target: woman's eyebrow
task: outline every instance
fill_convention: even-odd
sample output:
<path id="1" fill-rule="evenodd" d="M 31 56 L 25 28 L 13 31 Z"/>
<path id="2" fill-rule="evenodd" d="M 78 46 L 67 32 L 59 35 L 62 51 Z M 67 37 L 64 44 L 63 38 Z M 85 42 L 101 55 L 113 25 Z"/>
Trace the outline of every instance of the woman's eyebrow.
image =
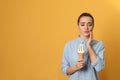
<path id="1" fill-rule="evenodd" d="M 91 23 L 93 22 L 89 22 L 87 23 Z"/>
<path id="2" fill-rule="evenodd" d="M 79 22 L 82 23 L 86 23 L 84 22 Z"/>

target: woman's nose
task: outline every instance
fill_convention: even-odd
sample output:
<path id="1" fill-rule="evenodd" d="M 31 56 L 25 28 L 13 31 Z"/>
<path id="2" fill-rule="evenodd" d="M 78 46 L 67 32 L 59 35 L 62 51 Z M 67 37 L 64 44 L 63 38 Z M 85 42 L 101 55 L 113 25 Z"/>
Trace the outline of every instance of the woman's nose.
<path id="1" fill-rule="evenodd" d="M 88 26 L 86 24 L 85 27 L 86 31 L 88 28 Z"/>

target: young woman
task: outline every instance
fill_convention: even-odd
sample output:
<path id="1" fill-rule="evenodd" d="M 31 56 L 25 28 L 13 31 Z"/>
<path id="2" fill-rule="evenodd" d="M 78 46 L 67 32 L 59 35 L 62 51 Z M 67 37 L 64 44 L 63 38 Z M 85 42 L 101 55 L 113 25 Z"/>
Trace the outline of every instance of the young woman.
<path id="1" fill-rule="evenodd" d="M 77 21 L 79 32 L 80 30 L 80 34 L 77 38 L 66 43 L 66 46 L 65 44 L 62 60 L 62 71 L 64 74 L 69 76 L 69 80 L 98 80 L 98 72 L 102 70 L 104 66 L 104 45 L 102 41 L 94 40 L 93 39 L 93 33 L 92 33 L 94 26 L 94 20 L 93 16 L 89 13 L 82 13 L 78 18 L 78 23 Z M 84 49 L 84 57 L 83 59 L 79 59 L 78 54 L 78 48 L 80 44 L 82 44 Z"/>

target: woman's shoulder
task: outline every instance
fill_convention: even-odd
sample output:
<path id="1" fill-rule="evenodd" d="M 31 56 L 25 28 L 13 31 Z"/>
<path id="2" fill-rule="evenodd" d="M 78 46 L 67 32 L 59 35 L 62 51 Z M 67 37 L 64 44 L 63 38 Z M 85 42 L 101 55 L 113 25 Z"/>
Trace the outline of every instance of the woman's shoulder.
<path id="1" fill-rule="evenodd" d="M 93 40 L 92 45 L 100 45 L 104 46 L 104 42 L 100 40 Z"/>

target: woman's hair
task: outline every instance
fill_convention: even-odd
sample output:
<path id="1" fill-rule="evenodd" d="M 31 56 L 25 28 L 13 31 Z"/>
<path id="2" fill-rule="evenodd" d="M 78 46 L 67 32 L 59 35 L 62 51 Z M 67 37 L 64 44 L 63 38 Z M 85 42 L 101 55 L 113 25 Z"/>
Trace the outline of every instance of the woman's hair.
<path id="1" fill-rule="evenodd" d="M 94 20 L 93 16 L 89 13 L 82 13 L 78 18 L 77 25 L 79 25 L 80 18 L 84 16 L 90 17 L 92 19 L 93 27 L 94 25 Z"/>

